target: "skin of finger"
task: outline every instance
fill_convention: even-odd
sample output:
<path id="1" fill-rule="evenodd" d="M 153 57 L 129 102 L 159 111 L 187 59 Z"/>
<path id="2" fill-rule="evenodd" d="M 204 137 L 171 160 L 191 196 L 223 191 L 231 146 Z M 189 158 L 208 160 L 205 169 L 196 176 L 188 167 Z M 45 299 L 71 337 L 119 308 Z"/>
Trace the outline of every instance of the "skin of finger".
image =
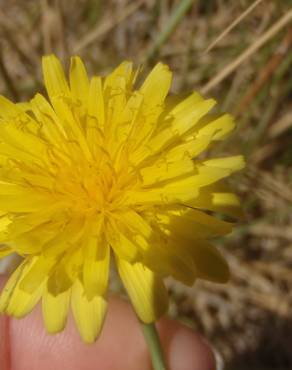
<path id="1" fill-rule="evenodd" d="M 10 354 L 9 342 L 8 337 L 9 339 L 9 320 L 7 317 L 3 316 L 0 315 L 0 369 L 2 370 L 10 369 L 9 352 Z"/>
<path id="2" fill-rule="evenodd" d="M 0 321 L 1 338 L 3 343 L 0 354 L 0 363 L 6 364 L 3 370 L 35 370 L 39 369 L 48 370 L 66 369 L 75 370 L 132 370 L 151 370 L 148 352 L 138 322 L 130 306 L 120 298 L 112 297 L 109 304 L 109 308 L 102 334 L 95 344 L 89 345 L 82 343 L 74 325 L 71 315 L 65 330 L 61 333 L 53 336 L 46 333 L 43 327 L 40 307 L 36 308 L 32 313 L 22 320 L 10 319 L 8 329 L 7 318 L 2 317 Z M 213 355 L 207 344 L 189 329 L 171 320 L 163 319 L 159 324 L 159 331 L 162 339 L 162 343 L 168 364 L 169 370 L 210 370 L 215 368 Z"/>

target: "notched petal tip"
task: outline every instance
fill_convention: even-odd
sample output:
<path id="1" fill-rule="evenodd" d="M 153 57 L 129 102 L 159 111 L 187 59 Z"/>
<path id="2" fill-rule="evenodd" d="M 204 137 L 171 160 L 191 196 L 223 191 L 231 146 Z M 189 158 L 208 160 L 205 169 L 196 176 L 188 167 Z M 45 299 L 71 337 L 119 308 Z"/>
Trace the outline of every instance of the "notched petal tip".
<path id="1" fill-rule="evenodd" d="M 106 311 L 107 307 L 107 302 L 103 297 L 97 296 L 90 300 L 86 296 L 83 285 L 78 278 L 72 287 L 72 291 L 71 302 L 74 319 L 79 332 L 84 342 L 89 344 L 95 342 L 99 335 L 103 326 Z"/>
<path id="2" fill-rule="evenodd" d="M 71 58 L 69 78 L 71 91 L 73 98 L 77 99 L 84 103 L 86 105 L 88 100 L 89 88 L 89 81 L 86 69 L 84 64 L 80 57 L 76 56 L 71 57 Z"/>
<path id="3" fill-rule="evenodd" d="M 47 286 L 43 294 L 42 303 L 42 309 L 44 322 L 46 329 L 50 334 L 54 334 L 62 331 L 65 327 L 67 319 L 70 301 L 71 289 L 55 296 L 49 292 Z"/>
<path id="4" fill-rule="evenodd" d="M 53 54 L 42 57 L 42 63 L 43 73 L 45 85 L 50 99 L 52 99 L 57 96 L 69 96 L 70 92 L 66 77 L 61 63 L 59 59 Z"/>
<path id="5" fill-rule="evenodd" d="M 168 296 L 167 291 L 161 278 L 143 264 L 139 263 L 131 264 L 124 260 L 117 258 L 118 271 L 128 293 L 135 310 L 138 316 L 143 322 L 148 323 L 154 322 L 166 312 L 168 307 Z"/>

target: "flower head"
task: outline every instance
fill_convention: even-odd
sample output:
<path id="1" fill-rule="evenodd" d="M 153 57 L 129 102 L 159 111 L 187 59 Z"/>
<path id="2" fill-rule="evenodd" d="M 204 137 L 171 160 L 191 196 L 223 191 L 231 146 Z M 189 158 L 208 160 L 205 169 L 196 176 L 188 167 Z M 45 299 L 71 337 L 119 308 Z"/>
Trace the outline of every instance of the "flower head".
<path id="1" fill-rule="evenodd" d="M 200 154 L 214 143 L 223 139 L 234 127 L 233 119 L 228 115 L 216 116 L 209 113 L 216 102 L 211 99 L 205 100 L 196 92 L 182 100 L 172 97 L 167 97 L 171 82 L 171 73 L 166 65 L 160 63 L 155 66 L 139 89 L 134 89 L 136 74 L 130 62 L 124 62 L 105 78 L 95 76 L 89 79 L 82 61 L 77 57 L 72 57 L 68 83 L 59 60 L 54 56 L 45 56 L 43 60 L 43 73 L 49 101 L 38 93 L 28 104 L 15 104 L 4 98 L 0 97 L 0 243 L 0 258 L 15 252 L 23 257 L 23 261 L 10 278 L 0 298 L 0 311 L 18 318 L 26 316 L 41 299 L 45 326 L 52 333 L 63 330 L 70 305 L 79 331 L 85 341 L 93 342 L 101 329 L 106 309 L 106 295 L 111 254 L 115 260 L 118 271 L 138 315 L 145 322 L 155 321 L 167 309 L 167 295 L 163 282 L 164 277 L 171 276 L 191 286 L 197 277 L 223 283 L 228 279 L 229 271 L 226 263 L 217 249 L 207 239 L 231 232 L 232 224 L 215 218 L 203 211 L 235 213 L 239 204 L 238 199 L 219 181 L 243 167 L 242 156 L 211 159 L 204 159 Z"/>

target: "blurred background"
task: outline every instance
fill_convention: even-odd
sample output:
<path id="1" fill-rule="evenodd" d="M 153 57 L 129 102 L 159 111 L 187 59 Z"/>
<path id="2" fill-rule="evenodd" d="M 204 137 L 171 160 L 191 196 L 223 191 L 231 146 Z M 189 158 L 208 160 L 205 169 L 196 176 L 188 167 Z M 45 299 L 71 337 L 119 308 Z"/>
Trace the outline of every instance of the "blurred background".
<path id="1" fill-rule="evenodd" d="M 68 65 L 70 55 L 77 54 L 84 59 L 90 73 L 105 74 L 124 59 L 132 59 L 137 66 L 143 64 L 145 74 L 158 59 L 166 62 L 174 72 L 173 92 L 177 93 L 198 90 L 204 95 L 217 98 L 221 111 L 230 111 L 237 119 L 237 130 L 228 141 L 215 149 L 216 154 L 244 154 L 248 162 L 246 170 L 231 179 L 232 187 L 242 198 L 245 216 L 231 236 L 217 242 L 228 260 L 232 270 L 232 278 L 229 284 L 220 285 L 197 282 L 193 288 L 186 288 L 172 281 L 168 282 L 171 295 L 170 315 L 197 329 L 206 336 L 219 352 L 226 369 L 292 369 L 292 187 L 292 0 L 286 0 L 108 0 L 1 0 L 0 5 L 0 93 L 16 101 L 23 101 L 33 96 L 36 91 L 43 90 L 40 63 L 42 54 L 54 52 Z"/>

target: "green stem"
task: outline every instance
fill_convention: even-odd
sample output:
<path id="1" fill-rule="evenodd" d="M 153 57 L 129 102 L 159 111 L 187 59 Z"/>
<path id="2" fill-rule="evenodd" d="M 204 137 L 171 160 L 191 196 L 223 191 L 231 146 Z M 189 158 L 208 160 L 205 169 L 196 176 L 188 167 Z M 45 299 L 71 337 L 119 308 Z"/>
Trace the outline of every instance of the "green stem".
<path id="1" fill-rule="evenodd" d="M 153 367 L 153 370 L 167 370 L 164 360 L 163 352 L 162 349 L 159 337 L 155 324 L 146 324 L 142 322 L 141 323 L 142 329 L 144 336 L 146 342 L 150 353 Z"/>
<path id="2" fill-rule="evenodd" d="M 163 29 L 158 35 L 153 44 L 150 48 L 146 54 L 144 62 L 145 64 L 152 59 L 153 59 L 160 48 L 169 38 L 183 17 L 186 13 L 191 7 L 194 1 L 195 0 L 181 0 L 170 16 L 169 20 Z"/>

